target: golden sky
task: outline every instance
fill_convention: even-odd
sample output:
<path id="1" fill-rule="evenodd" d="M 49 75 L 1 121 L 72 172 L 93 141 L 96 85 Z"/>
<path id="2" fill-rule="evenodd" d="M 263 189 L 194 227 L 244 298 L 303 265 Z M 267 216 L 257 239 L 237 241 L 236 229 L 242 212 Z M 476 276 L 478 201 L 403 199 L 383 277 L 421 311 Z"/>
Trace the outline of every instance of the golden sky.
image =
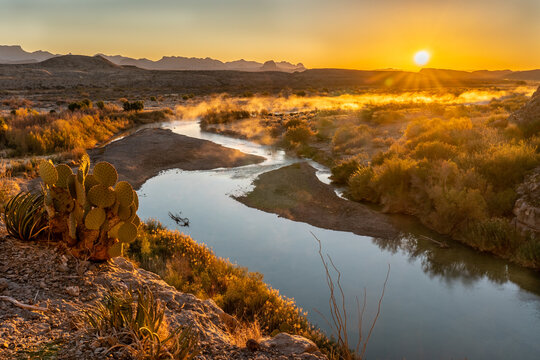
<path id="1" fill-rule="evenodd" d="M 512 69 L 516 70 L 540 68 L 540 0 L 400 0 L 125 0 L 0 0 L 0 44 L 21 45 L 27 51 L 46 50 L 56 53 L 70 53 L 92 55 L 99 53 L 158 59 L 164 56 L 210 57 L 226 61 L 244 59 L 262 61 L 271 59 L 302 63 L 309 68 L 331 67 L 364 69 L 396 68 L 410 70 L 420 69 L 413 61 L 413 56 L 419 49 L 431 52 L 431 59 L 426 67 L 472 70 L 477 69 Z"/>

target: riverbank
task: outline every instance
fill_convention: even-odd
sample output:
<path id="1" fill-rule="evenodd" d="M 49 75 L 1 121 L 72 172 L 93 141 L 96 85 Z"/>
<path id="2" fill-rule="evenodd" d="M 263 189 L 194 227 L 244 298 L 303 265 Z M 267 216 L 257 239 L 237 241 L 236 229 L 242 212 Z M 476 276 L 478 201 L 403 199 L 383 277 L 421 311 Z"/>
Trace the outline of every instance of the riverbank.
<path id="1" fill-rule="evenodd" d="M 316 170 L 306 162 L 301 162 L 262 174 L 254 181 L 254 190 L 246 195 L 235 197 L 240 202 L 250 207 L 277 214 L 282 217 L 292 220 L 304 222 L 317 227 L 334 230 L 351 232 L 360 235 L 382 238 L 392 238 L 398 235 L 398 231 L 385 215 L 376 212 L 362 204 L 346 200 L 337 196 L 332 187 L 319 181 L 316 175 Z"/>
<path id="2" fill-rule="evenodd" d="M 105 302 L 111 291 L 122 292 L 128 289 L 150 291 L 160 303 L 164 312 L 166 331 L 188 327 L 196 344 L 194 350 L 198 352 L 197 359 L 250 359 L 256 357 L 262 359 L 303 359 L 320 360 L 327 359 L 312 341 L 302 337 L 284 333 L 271 337 L 247 333 L 236 319 L 227 314 L 210 299 L 203 300 L 188 293 L 179 291 L 164 282 L 158 275 L 139 268 L 128 259 L 117 257 L 106 263 L 94 263 L 79 261 L 44 242 L 23 242 L 4 237 L 5 231 L 0 225 L 0 340 L 0 359 L 102 359 L 106 358 L 125 359 L 136 357 L 137 344 L 125 344 L 126 336 L 112 331 L 105 336 L 87 320 L 88 311 Z M 245 346 L 249 338 L 251 346 Z"/>
<path id="3" fill-rule="evenodd" d="M 120 179 L 130 182 L 135 189 L 139 189 L 144 182 L 164 170 L 176 168 L 184 170 L 206 170 L 218 168 L 229 168 L 264 162 L 264 158 L 259 156 L 247 154 L 235 149 L 227 148 L 209 141 L 176 134 L 169 130 L 161 129 L 143 129 L 129 136 L 109 144 L 101 148 L 95 148 L 88 151 L 93 163 L 101 161 L 107 161 L 114 165 L 118 171 Z"/>

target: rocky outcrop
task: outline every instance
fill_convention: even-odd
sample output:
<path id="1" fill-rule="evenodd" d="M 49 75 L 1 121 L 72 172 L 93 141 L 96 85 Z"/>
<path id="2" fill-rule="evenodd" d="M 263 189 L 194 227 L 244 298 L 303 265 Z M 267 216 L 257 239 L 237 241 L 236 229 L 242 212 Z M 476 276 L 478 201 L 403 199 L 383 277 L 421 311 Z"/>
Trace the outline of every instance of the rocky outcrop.
<path id="1" fill-rule="evenodd" d="M 518 195 L 518 199 L 515 204 L 513 212 L 515 216 L 514 220 L 517 227 L 523 232 L 529 232 L 536 236 L 540 235 L 540 166 L 531 173 L 519 187 L 517 191 Z M 527 136 L 537 135 L 540 128 L 540 86 L 527 103 L 508 118 L 509 122 L 515 123 L 524 133 Z"/>
<path id="2" fill-rule="evenodd" d="M 509 116 L 508 121 L 514 123 L 520 127 L 524 132 L 526 136 L 530 136 L 537 132 L 540 127 L 540 85 L 533 95 L 532 95 L 530 100 L 522 107 Z"/>
<path id="3" fill-rule="evenodd" d="M 59 359 L 99 359 L 108 358 L 107 350 L 111 348 L 110 339 L 97 338 L 81 321 L 82 315 L 89 305 L 100 301 L 110 288 L 129 289 L 148 287 L 164 306 L 166 321 L 170 328 L 189 325 L 198 336 L 200 353 L 196 358 L 201 360 L 206 359 L 326 359 L 312 342 L 304 338 L 283 333 L 271 338 L 250 340 L 251 346 L 236 346 L 233 341 L 233 334 L 237 324 L 236 320 L 221 309 L 211 300 L 201 300 L 191 294 L 182 293 L 167 284 L 157 275 L 139 268 L 126 259 L 120 257 L 103 264 L 95 264 L 70 258 L 45 245 L 24 243 L 0 236 L 0 296 L 13 298 L 22 303 L 49 309 L 45 311 L 34 311 L 20 308 L 0 299 L 0 359 L 25 358 L 37 353 Z"/>
<path id="4" fill-rule="evenodd" d="M 524 232 L 530 232 L 536 236 L 540 236 L 540 167 L 534 170 L 532 174 L 525 179 L 524 183 L 520 185 L 517 192 L 519 197 L 515 204 L 514 210 L 515 222 L 517 227 Z"/>

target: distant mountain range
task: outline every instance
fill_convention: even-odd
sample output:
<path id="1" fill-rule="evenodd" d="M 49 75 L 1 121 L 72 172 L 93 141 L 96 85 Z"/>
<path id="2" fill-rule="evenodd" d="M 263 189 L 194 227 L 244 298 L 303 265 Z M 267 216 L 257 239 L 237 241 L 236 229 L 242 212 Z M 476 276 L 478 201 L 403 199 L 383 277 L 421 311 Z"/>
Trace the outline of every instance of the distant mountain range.
<path id="1" fill-rule="evenodd" d="M 304 71 L 306 69 L 302 63 L 294 64 L 284 61 L 280 62 L 276 62 L 272 60 L 262 63 L 254 61 L 248 61 L 243 59 L 229 62 L 224 62 L 210 58 L 191 58 L 175 56 L 165 56 L 156 62 L 145 58 L 137 59 L 117 55 L 111 56 L 103 54 L 97 54 L 117 65 L 126 66 L 135 66 L 143 69 L 154 70 L 230 70 L 256 72 L 259 71 L 276 71 L 287 72 Z M 14 64 L 37 63 L 55 57 L 61 56 L 63 54 L 54 54 L 45 51 L 27 52 L 23 50 L 21 46 L 16 45 L 12 46 L 0 45 L 0 64 Z"/>
<path id="2" fill-rule="evenodd" d="M 323 77 L 325 82 L 330 81 L 335 77 L 341 79 L 340 81 L 360 81 L 370 84 L 378 83 L 389 77 L 393 78 L 393 84 L 404 84 L 409 81 L 413 85 L 419 82 L 432 85 L 443 84 L 473 82 L 489 82 L 502 80 L 519 81 L 540 81 L 540 69 L 536 69 L 524 71 L 500 70 L 492 71 L 488 70 L 466 71 L 428 68 L 424 68 L 417 72 L 412 72 L 393 69 L 373 70 L 368 71 L 340 69 L 314 69 L 308 70 L 300 63 L 295 65 L 288 62 L 276 62 L 271 60 L 263 63 L 241 59 L 236 61 L 226 62 L 210 58 L 164 57 L 157 61 L 146 59 L 135 59 L 118 55 L 113 56 L 98 54 L 92 57 L 79 55 L 68 55 L 54 54 L 44 51 L 26 52 L 19 45 L 12 46 L 0 45 L 0 64 L 35 66 L 45 68 L 99 70 L 118 68 L 136 68 L 148 70 L 196 70 L 200 71 L 231 70 L 249 72 L 285 72 L 289 73 L 304 72 L 309 72 L 310 76 Z"/>

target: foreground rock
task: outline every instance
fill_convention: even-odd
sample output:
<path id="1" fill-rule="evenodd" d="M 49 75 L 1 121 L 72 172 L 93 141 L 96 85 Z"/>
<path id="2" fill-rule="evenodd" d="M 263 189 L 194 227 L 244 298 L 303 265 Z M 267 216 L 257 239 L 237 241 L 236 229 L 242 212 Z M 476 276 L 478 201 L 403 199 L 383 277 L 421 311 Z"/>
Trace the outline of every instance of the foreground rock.
<path id="1" fill-rule="evenodd" d="M 384 238 L 393 238 L 399 233 L 387 217 L 370 209 L 365 205 L 340 198 L 335 193 L 332 187 L 319 181 L 316 175 L 316 170 L 307 163 L 303 162 L 295 164 L 262 174 L 254 182 L 255 187 L 253 191 L 236 199 L 246 205 L 261 210 L 274 213 L 286 218 L 307 223 L 317 227 L 341 231 L 347 231 L 360 235 Z"/>
<path id="2" fill-rule="evenodd" d="M 121 175 L 119 179 L 129 181 L 136 190 L 147 180 L 164 170 L 176 168 L 187 170 L 206 170 L 224 167 L 227 168 L 259 163 L 265 160 L 263 157 L 247 154 L 235 149 L 227 148 L 209 141 L 176 134 L 169 130 L 161 129 L 144 129 L 104 147 L 90 150 L 89 154 L 93 163 L 100 161 L 107 161 L 114 165 Z"/>
<path id="3" fill-rule="evenodd" d="M 89 331 L 81 319 L 90 304 L 94 304 L 101 299 L 110 287 L 129 289 L 148 286 L 165 307 L 166 320 L 170 328 L 181 326 L 191 326 L 198 335 L 200 352 L 196 359 L 325 359 L 311 341 L 301 337 L 279 334 L 274 339 L 258 339 L 256 347 L 247 348 L 234 345 L 232 324 L 236 321 L 226 314 L 211 300 L 203 301 L 190 294 L 178 292 L 154 274 L 136 267 L 125 258 L 117 258 L 105 264 L 93 264 L 69 258 L 53 249 L 42 245 L 23 243 L 10 239 L 0 238 L 0 296 L 11 297 L 23 303 L 41 307 L 47 307 L 49 311 L 34 311 L 22 309 L 7 301 L 0 301 L 0 359 L 32 358 L 85 359 L 119 358 L 117 349 L 107 353 L 112 344 L 110 338 L 99 338 Z"/>

